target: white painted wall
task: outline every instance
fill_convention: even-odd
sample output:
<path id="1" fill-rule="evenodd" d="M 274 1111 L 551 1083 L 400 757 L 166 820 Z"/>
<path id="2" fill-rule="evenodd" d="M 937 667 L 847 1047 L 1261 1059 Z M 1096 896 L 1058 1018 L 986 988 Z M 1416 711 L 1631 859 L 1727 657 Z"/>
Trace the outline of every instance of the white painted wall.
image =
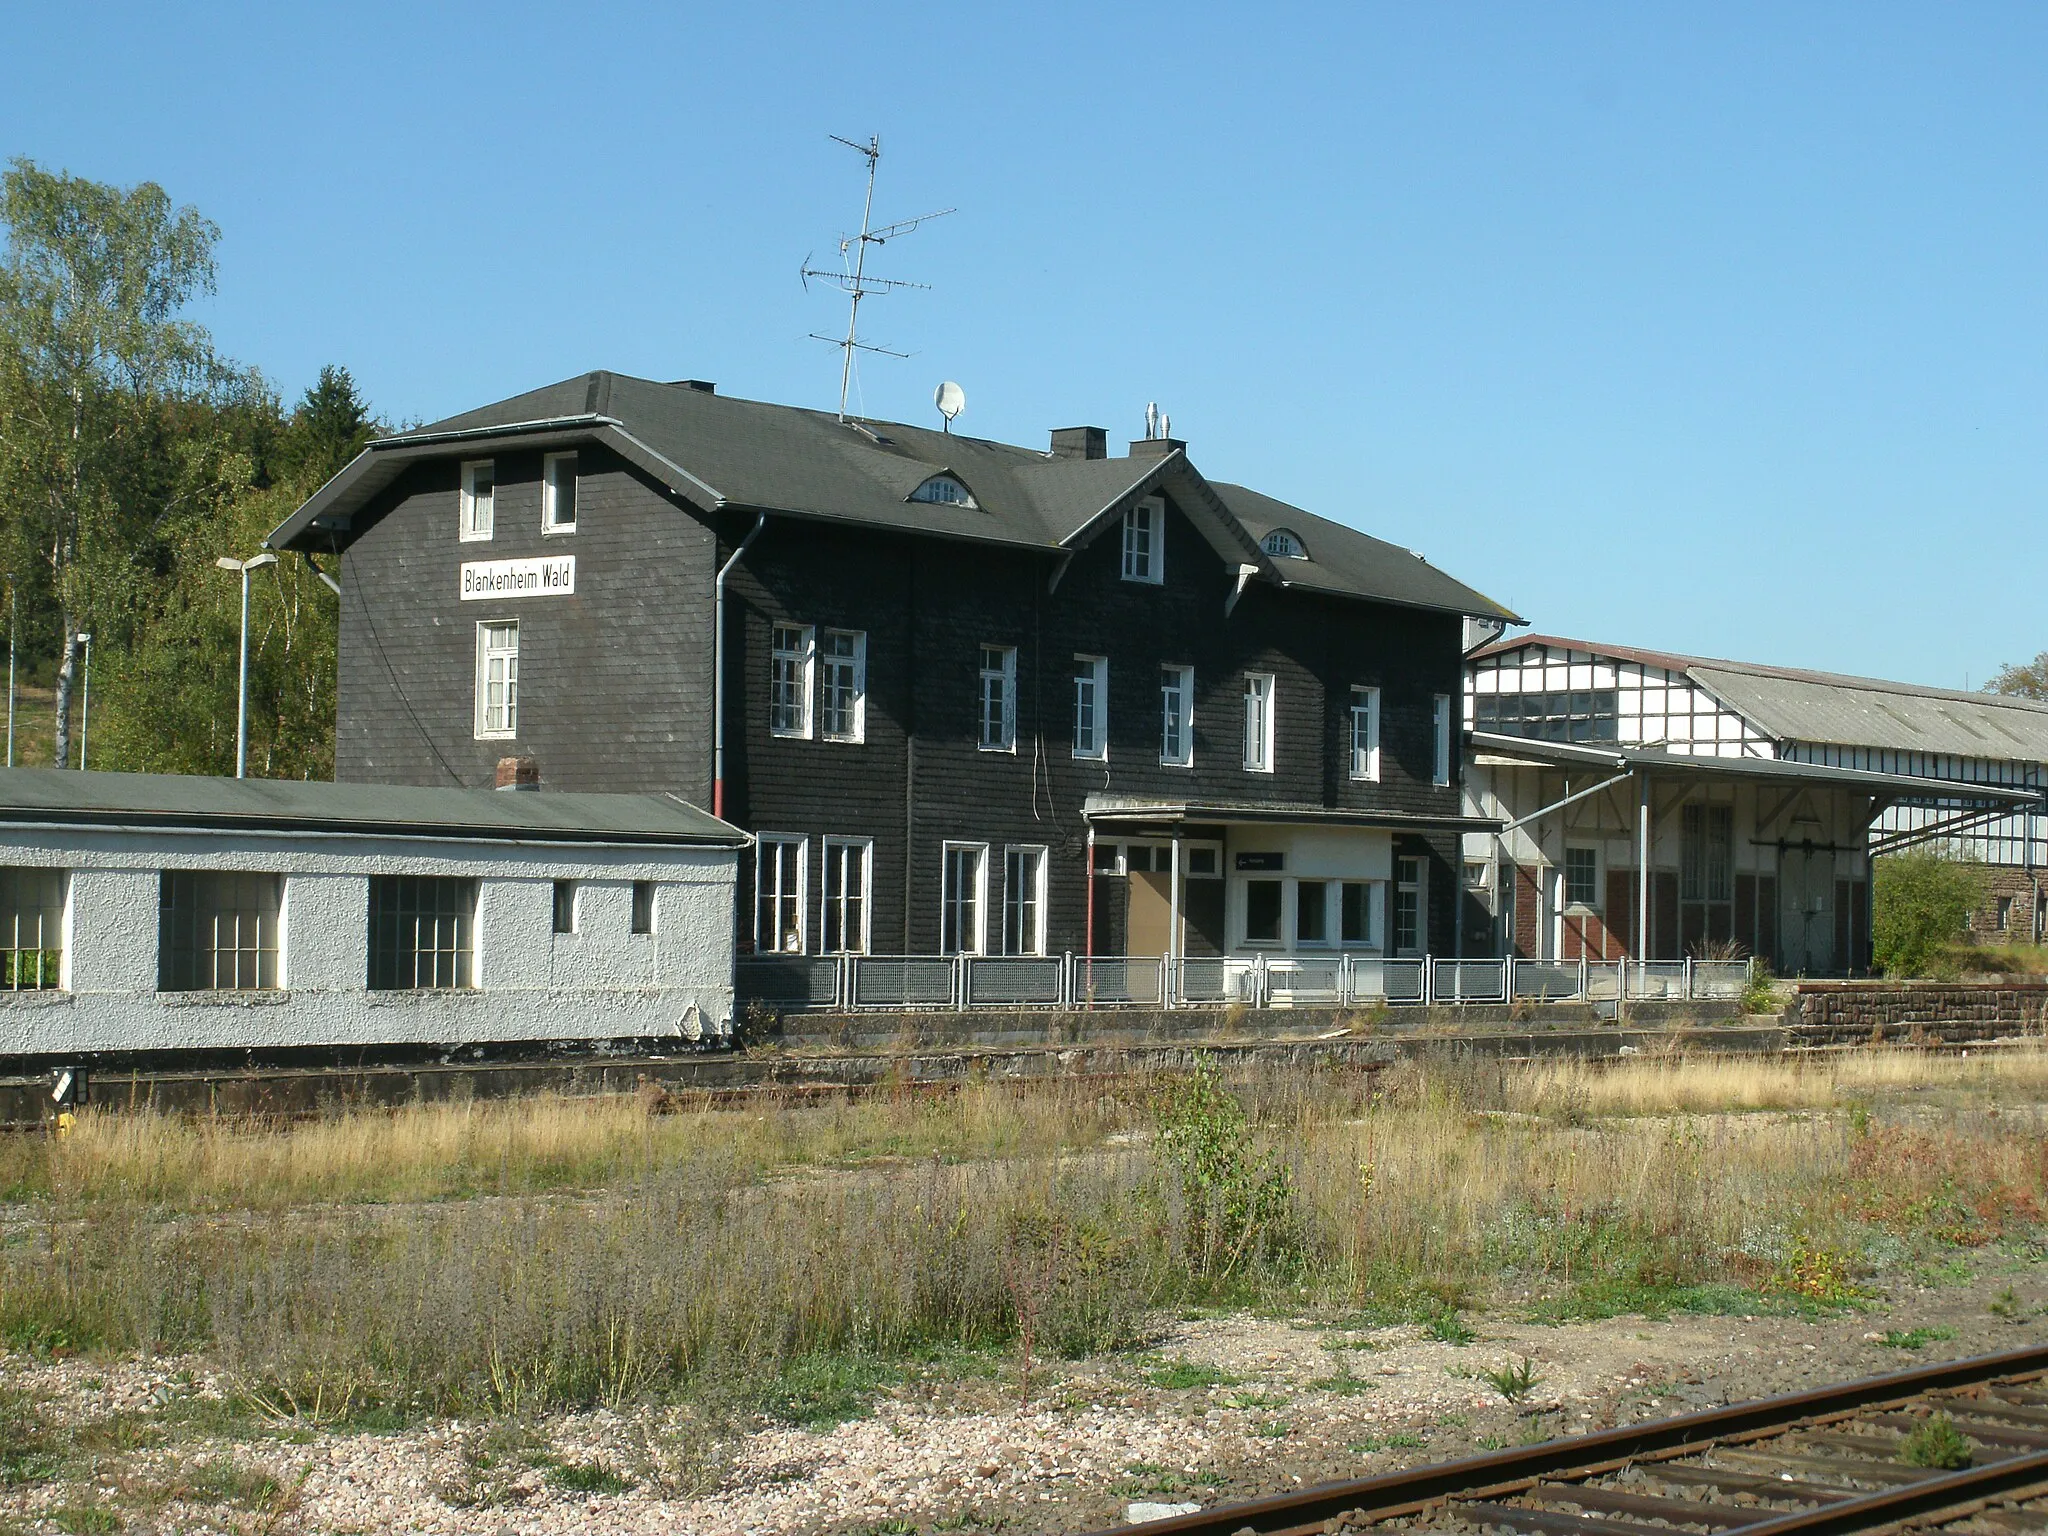
<path id="1" fill-rule="evenodd" d="M 451 1045 L 564 1039 L 680 1038 L 730 1029 L 736 851 L 728 849 L 502 843 L 449 839 L 62 827 L 0 829 L 0 864 L 67 870 L 63 989 L 49 992 L 0 992 L 0 1055 L 413 1043 Z M 158 993 L 158 910 L 162 870 L 239 870 L 283 875 L 279 989 L 270 992 Z M 467 991 L 371 992 L 367 987 L 369 877 L 384 874 L 458 876 L 478 879 L 475 987 Z M 579 880 L 577 932 L 552 933 L 553 881 Z M 633 883 L 656 882 L 655 933 L 630 933 Z"/>

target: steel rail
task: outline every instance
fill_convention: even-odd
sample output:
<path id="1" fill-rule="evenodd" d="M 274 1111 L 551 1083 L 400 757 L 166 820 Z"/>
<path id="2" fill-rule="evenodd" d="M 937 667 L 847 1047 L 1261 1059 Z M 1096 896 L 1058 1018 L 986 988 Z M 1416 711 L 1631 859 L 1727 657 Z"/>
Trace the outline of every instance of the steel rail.
<path id="1" fill-rule="evenodd" d="M 1261 1536 L 1286 1536 L 1319 1530 L 1324 1522 L 1359 1512 L 1363 1521 L 1413 1512 L 1452 1499 L 1516 1492 L 1551 1474 L 1593 1475 L 1638 1461 L 1706 1449 L 1716 1442 L 1752 1438 L 1915 1396 L 2048 1371 L 2048 1347 L 2035 1347 L 1921 1367 L 1790 1394 L 1349 1481 L 1341 1481 L 1151 1522 L 1102 1528 L 1091 1536 L 1142 1530 L 1146 1536 L 1232 1536 L 1247 1529 Z M 1742 1527 L 1743 1536 L 1824 1536 L 1872 1527 L 2033 1482 L 2048 1481 L 2048 1451 L 2004 1459 L 1963 1473 L 1927 1478 L 1879 1494 L 1861 1495 Z M 1593 1522 L 1577 1520 L 1579 1530 L 1592 1530 Z"/>

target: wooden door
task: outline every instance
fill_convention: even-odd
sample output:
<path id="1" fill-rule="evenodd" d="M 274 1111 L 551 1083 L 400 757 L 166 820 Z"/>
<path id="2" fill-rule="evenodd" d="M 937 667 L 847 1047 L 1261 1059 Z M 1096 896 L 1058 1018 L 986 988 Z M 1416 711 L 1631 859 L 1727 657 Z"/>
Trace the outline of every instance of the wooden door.
<path id="1" fill-rule="evenodd" d="M 1167 953 L 1171 922 L 1171 874 L 1167 871 L 1132 871 L 1129 877 L 1129 897 L 1126 953 L 1133 956 L 1159 956 Z"/>

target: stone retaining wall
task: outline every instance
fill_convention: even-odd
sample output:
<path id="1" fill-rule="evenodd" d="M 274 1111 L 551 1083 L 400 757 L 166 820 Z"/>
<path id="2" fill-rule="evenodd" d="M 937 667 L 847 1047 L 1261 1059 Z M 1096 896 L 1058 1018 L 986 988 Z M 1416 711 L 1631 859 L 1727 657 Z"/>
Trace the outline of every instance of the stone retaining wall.
<path id="1" fill-rule="evenodd" d="M 1831 1044 L 1885 1041 L 1939 1041 L 1948 1043 L 2048 1034 L 2048 980 L 2011 980 L 1979 983 L 1895 982 L 1801 982 L 1784 1018 L 1800 1044 Z"/>

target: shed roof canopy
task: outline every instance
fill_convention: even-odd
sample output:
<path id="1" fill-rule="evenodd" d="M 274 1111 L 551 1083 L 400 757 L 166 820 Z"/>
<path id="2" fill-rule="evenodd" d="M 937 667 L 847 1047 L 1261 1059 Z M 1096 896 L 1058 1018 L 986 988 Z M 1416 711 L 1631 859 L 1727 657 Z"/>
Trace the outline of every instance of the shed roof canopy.
<path id="1" fill-rule="evenodd" d="M 609 843 L 738 847 L 750 841 L 743 831 L 673 796 L 421 787 L 18 768 L 0 770 L 0 824 L 50 823 L 352 833 L 366 836 L 429 837 L 476 841 Z"/>

